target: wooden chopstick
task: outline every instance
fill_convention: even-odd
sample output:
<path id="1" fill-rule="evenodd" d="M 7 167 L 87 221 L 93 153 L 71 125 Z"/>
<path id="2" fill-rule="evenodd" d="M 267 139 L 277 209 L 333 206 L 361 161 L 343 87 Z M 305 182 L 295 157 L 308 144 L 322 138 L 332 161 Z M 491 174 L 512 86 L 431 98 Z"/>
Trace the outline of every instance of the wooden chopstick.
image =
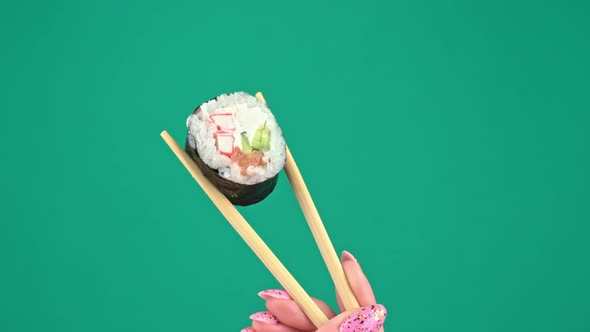
<path id="1" fill-rule="evenodd" d="M 182 163 L 224 216 L 227 220 L 263 263 L 276 279 L 295 301 L 313 323 L 318 328 L 324 325 L 328 320 L 325 315 L 269 248 L 232 204 L 211 182 L 207 180 L 195 163 L 170 135 L 166 131 L 162 131 L 161 136 Z"/>
<path id="2" fill-rule="evenodd" d="M 351 309 L 358 308 L 359 304 L 346 278 L 338 256 L 334 248 L 317 210 L 301 174 L 287 145 L 286 152 L 286 159 L 285 170 L 299 204 L 302 210 L 322 256 L 340 296 L 343 304 L 347 310 Z M 260 91 L 255 96 L 266 104 L 265 98 Z"/>

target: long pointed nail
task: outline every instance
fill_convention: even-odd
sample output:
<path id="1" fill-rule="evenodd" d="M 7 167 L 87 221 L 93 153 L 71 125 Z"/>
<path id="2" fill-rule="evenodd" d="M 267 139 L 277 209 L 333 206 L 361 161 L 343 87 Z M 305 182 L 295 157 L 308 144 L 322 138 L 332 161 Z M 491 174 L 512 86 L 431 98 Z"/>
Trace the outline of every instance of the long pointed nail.
<path id="1" fill-rule="evenodd" d="M 278 289 L 267 289 L 269 290 L 265 290 L 258 293 L 259 294 L 257 295 L 266 300 L 270 299 L 270 298 L 282 300 L 290 300 L 292 299 L 286 291 Z"/>
<path id="2" fill-rule="evenodd" d="M 239 332 L 255 332 L 255 331 L 252 327 L 248 327 L 243 329 Z"/>
<path id="3" fill-rule="evenodd" d="M 273 325 L 278 324 L 278 320 L 275 316 L 268 312 L 264 311 L 265 312 L 259 312 L 252 314 L 249 318 L 255 321 L 256 321 L 267 324 Z"/>
<path id="4" fill-rule="evenodd" d="M 387 315 L 387 312 L 384 306 L 377 304 L 362 308 L 349 316 L 340 326 L 339 331 L 342 332 L 376 332 L 382 327 Z"/>
<path id="5" fill-rule="evenodd" d="M 355 261 L 353 262 L 358 263 L 357 259 L 349 252 L 347 251 L 343 251 L 341 255 L 342 262 L 343 261 Z"/>

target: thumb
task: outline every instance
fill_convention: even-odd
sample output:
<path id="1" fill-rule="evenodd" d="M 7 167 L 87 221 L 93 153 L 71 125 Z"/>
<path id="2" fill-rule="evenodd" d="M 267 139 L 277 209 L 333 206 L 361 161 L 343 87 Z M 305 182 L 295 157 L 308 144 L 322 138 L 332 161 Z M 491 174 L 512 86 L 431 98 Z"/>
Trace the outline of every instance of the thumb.
<path id="1" fill-rule="evenodd" d="M 384 306 L 377 304 L 347 311 L 342 313 L 328 321 L 325 325 L 318 329 L 317 332 L 377 332 L 382 327 L 387 315 L 387 312 Z"/>

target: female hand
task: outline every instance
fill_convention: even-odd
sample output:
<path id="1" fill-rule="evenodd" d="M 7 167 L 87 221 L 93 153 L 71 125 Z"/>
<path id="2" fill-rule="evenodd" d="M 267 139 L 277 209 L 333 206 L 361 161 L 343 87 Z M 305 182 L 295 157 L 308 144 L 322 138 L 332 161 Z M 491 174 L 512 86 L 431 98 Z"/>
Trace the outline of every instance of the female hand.
<path id="1" fill-rule="evenodd" d="M 341 313 L 337 315 L 325 302 L 317 299 L 312 299 L 330 320 L 318 330 L 299 307 L 284 290 L 272 289 L 263 291 L 257 294 L 265 300 L 268 311 L 255 313 L 249 317 L 253 320 L 252 327 L 245 328 L 241 332 L 307 332 L 311 331 L 324 332 L 372 332 L 383 331 L 382 327 L 387 314 L 386 309 L 381 305 L 377 304 L 370 284 L 357 261 L 349 252 L 345 251 L 341 255 L 342 265 L 348 282 L 361 307 L 362 308 L 346 311 L 338 294 L 336 294 L 339 308 Z"/>

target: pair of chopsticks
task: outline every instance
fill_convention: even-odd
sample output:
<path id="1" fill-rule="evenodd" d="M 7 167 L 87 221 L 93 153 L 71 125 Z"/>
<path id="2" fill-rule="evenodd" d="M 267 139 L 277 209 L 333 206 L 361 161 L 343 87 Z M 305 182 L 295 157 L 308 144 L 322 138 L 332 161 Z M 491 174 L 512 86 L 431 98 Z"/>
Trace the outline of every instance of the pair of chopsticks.
<path id="1" fill-rule="evenodd" d="M 171 137 L 167 131 L 162 131 L 161 136 L 171 149 L 227 220 L 247 244 L 299 306 L 318 329 L 328 321 L 325 315 L 264 242 L 229 200 L 208 181 L 194 162 L 177 142 Z M 338 257 L 301 174 L 287 145 L 285 171 L 301 208 L 338 292 L 344 305 L 347 310 L 360 307 L 347 281 Z M 267 103 L 259 91 L 256 96 L 260 101 Z"/>

